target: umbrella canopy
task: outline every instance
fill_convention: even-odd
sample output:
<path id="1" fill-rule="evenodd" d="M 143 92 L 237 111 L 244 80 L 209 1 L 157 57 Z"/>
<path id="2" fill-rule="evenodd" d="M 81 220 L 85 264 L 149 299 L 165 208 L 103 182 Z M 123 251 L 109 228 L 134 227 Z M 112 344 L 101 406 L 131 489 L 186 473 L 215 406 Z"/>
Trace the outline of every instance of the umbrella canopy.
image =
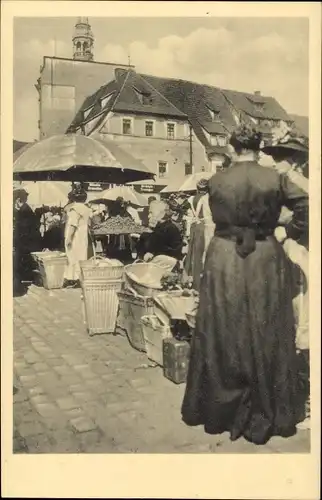
<path id="1" fill-rule="evenodd" d="M 87 201 L 90 202 L 100 203 L 108 201 L 115 201 L 118 197 L 122 197 L 126 201 L 138 207 L 148 206 L 148 200 L 144 196 L 132 189 L 128 186 L 118 186 L 113 188 L 103 191 L 99 193 L 88 193 L 88 197 Z"/>
<path id="2" fill-rule="evenodd" d="M 26 182 L 20 187 L 26 190 L 28 194 L 28 204 L 32 207 L 39 207 L 43 205 L 50 206 L 56 206 L 65 205 L 68 201 L 68 196 L 67 196 L 71 189 L 70 183 L 59 182 L 45 181 L 39 182 Z"/>
<path id="3" fill-rule="evenodd" d="M 123 183 L 151 178 L 155 176 L 144 164 L 125 151 L 111 140 L 107 138 L 103 140 L 100 136 L 95 136 L 88 137 L 83 135 L 68 134 L 53 136 L 36 143 L 30 147 L 26 147 L 22 153 L 15 160 L 13 169 L 14 177 L 21 180 L 49 180 L 72 181 L 81 180 L 89 182 L 96 182 Z"/>
<path id="4" fill-rule="evenodd" d="M 213 176 L 213 172 L 199 172 L 201 173 L 196 173 L 181 179 L 176 180 L 174 183 L 169 185 L 162 190 L 160 194 L 170 193 L 183 192 L 196 191 L 198 182 L 202 179 L 208 179 Z"/>

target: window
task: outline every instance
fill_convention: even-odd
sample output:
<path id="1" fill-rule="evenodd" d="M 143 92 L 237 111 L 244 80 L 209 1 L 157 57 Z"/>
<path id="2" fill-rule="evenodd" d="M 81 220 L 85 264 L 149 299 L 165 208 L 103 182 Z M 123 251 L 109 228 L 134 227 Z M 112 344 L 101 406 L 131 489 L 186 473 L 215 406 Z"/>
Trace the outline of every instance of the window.
<path id="1" fill-rule="evenodd" d="M 167 138 L 170 139 L 175 139 L 175 124 L 173 123 L 167 123 Z"/>
<path id="2" fill-rule="evenodd" d="M 237 125 L 240 125 L 240 118 L 236 111 L 233 110 L 232 112 L 234 120 Z"/>
<path id="3" fill-rule="evenodd" d="M 264 103 L 258 102 L 254 104 L 254 107 L 257 112 L 263 112 L 264 108 Z"/>
<path id="4" fill-rule="evenodd" d="M 155 134 L 153 132 L 153 128 L 154 124 L 153 121 L 146 121 L 145 124 L 145 134 L 147 137 L 151 137 Z"/>
<path id="5" fill-rule="evenodd" d="M 130 119 L 123 119 L 123 134 L 126 135 L 131 135 L 132 133 L 132 120 Z"/>
<path id="6" fill-rule="evenodd" d="M 158 174 L 160 178 L 163 178 L 167 177 L 168 171 L 168 163 L 163 161 L 159 161 L 158 166 Z"/>
<path id="7" fill-rule="evenodd" d="M 224 147 L 226 144 L 226 137 L 224 136 L 218 136 L 218 145 L 222 147 Z"/>
<path id="8" fill-rule="evenodd" d="M 101 107 L 102 109 L 106 107 L 107 103 L 109 102 L 113 95 L 113 93 L 110 94 L 105 96 L 101 99 Z"/>
<path id="9" fill-rule="evenodd" d="M 216 135 L 210 135 L 210 141 L 211 145 L 215 146 L 218 145 L 218 140 Z"/>
<path id="10" fill-rule="evenodd" d="M 213 109 L 207 106 L 212 121 L 217 121 L 218 119 L 219 111 L 215 109 Z"/>
<path id="11" fill-rule="evenodd" d="M 152 102 L 151 93 L 147 91 L 145 91 L 143 92 L 138 90 L 137 88 L 133 87 L 134 90 L 141 104 L 146 105 L 151 104 Z"/>
<path id="12" fill-rule="evenodd" d="M 86 120 L 92 110 L 92 107 L 88 108 L 88 109 L 84 111 L 84 120 Z"/>
<path id="13" fill-rule="evenodd" d="M 185 175 L 187 176 L 192 175 L 193 171 L 192 165 L 189 163 L 185 163 Z"/>

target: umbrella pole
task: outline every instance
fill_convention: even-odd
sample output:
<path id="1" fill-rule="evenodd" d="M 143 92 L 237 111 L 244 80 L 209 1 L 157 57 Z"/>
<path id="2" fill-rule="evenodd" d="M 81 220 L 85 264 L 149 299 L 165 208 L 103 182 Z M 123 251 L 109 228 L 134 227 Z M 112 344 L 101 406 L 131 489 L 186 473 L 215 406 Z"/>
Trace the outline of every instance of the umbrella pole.
<path id="1" fill-rule="evenodd" d="M 46 231 L 46 225 L 45 212 L 44 210 L 45 206 L 46 205 L 42 204 L 43 212 L 44 228 L 44 234 Z"/>

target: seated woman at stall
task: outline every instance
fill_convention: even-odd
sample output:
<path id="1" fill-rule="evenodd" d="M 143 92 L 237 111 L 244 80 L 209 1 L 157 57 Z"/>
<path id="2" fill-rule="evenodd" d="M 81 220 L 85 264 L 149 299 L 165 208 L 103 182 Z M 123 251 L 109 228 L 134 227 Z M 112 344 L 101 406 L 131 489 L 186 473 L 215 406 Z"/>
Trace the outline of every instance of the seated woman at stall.
<path id="1" fill-rule="evenodd" d="M 167 204 L 161 201 L 162 202 L 154 202 L 154 209 L 150 216 L 150 227 L 154 225 L 152 232 L 145 239 L 142 245 L 139 244 L 137 249 L 139 258 L 142 258 L 146 261 L 150 261 L 155 257 L 161 255 L 172 257 L 179 261 L 182 257 L 183 238 L 177 226 L 171 219 L 171 212 Z"/>

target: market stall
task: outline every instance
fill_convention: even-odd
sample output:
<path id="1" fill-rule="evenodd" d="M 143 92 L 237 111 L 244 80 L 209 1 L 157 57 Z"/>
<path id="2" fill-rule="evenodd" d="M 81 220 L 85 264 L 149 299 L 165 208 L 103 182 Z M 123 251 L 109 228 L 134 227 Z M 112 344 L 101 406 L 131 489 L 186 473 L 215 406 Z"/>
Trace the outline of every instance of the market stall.
<path id="1" fill-rule="evenodd" d="M 137 239 L 141 233 L 145 230 L 142 226 L 140 218 L 138 214 L 137 209 L 148 205 L 148 201 L 141 195 L 127 186 L 119 186 L 104 191 L 99 194 L 97 193 L 91 195 L 89 199 L 89 203 L 102 204 L 106 204 L 108 209 L 109 216 L 106 220 L 96 221 L 92 226 L 92 231 L 95 242 L 100 242 L 105 254 L 111 257 L 119 258 L 126 261 L 131 260 L 135 250 L 135 245 L 133 240 Z"/>

